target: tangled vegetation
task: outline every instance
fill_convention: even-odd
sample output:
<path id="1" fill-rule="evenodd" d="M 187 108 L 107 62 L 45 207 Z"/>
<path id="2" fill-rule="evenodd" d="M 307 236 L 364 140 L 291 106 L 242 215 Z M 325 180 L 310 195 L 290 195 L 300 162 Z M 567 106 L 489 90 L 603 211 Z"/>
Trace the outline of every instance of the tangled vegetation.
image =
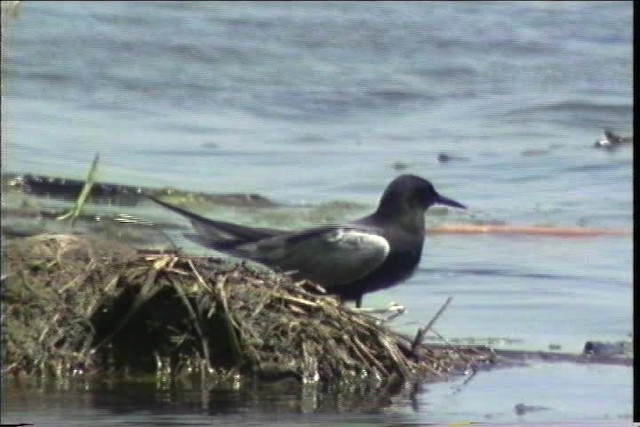
<path id="1" fill-rule="evenodd" d="M 4 273 L 2 280 L 3 371 L 33 374 L 53 374 L 57 376 L 126 372 L 153 373 L 162 370 L 178 377 L 196 371 L 209 375 L 233 374 L 261 379 L 295 378 L 303 382 L 331 382 L 337 380 L 438 378 L 463 371 L 491 359 L 490 353 L 469 349 L 420 345 L 424 329 L 415 340 L 392 332 L 379 319 L 346 306 L 314 284 L 306 281 L 293 281 L 289 276 L 255 269 L 243 264 L 232 264 L 219 259 L 191 257 L 175 253 L 146 254 L 124 245 L 78 235 L 40 235 L 26 238 L 14 239 L 3 245 Z"/>

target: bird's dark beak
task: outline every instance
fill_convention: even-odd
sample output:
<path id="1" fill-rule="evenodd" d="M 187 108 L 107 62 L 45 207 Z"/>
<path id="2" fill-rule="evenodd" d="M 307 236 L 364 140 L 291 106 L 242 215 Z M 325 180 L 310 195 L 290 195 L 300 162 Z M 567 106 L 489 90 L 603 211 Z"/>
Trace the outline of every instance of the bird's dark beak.
<path id="1" fill-rule="evenodd" d="M 435 203 L 449 206 L 463 209 L 467 209 L 466 206 L 458 202 L 448 198 L 438 195 L 435 201 Z"/>

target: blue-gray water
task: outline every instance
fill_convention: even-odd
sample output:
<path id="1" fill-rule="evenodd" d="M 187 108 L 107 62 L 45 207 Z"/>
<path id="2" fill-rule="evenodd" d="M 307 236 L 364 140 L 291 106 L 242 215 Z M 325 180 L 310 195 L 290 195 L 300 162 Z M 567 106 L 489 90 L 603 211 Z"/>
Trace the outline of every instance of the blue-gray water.
<path id="1" fill-rule="evenodd" d="M 353 201 L 374 207 L 384 186 L 399 173 L 393 165 L 403 163 L 406 171 L 429 178 L 443 194 L 469 205 L 469 211 L 427 216 L 429 223 L 495 221 L 509 224 L 632 229 L 632 146 L 608 152 L 591 147 L 606 127 L 627 135 L 632 129 L 632 2 L 402 3 L 309 2 L 289 3 L 24 2 L 3 30 L 3 170 L 82 179 L 96 151 L 101 152 L 100 181 L 211 192 L 255 192 L 290 205 Z M 449 295 L 454 301 L 434 327 L 448 339 L 497 337 L 512 347 L 542 349 L 556 343 L 565 351 L 579 352 L 586 340 L 629 340 L 632 328 L 632 236 L 578 238 L 484 235 L 428 236 L 420 271 L 406 284 L 365 297 L 365 305 L 378 306 L 395 300 L 409 309 L 394 325 L 408 332 L 427 321 Z M 628 421 L 631 411 L 631 368 L 619 367 L 571 367 L 546 365 L 539 369 L 483 373 L 454 395 L 451 384 L 431 386 L 421 394 L 417 412 L 399 405 L 407 422 L 454 421 Z M 79 423 L 95 415 L 87 402 L 58 410 L 56 396 L 36 401 L 7 400 L 3 419 L 25 411 L 56 414 L 55 419 Z M 107 418 L 105 423 L 143 425 L 160 421 L 140 408 L 133 419 Z M 198 425 L 212 421 L 193 411 L 166 422 Z M 518 418 L 512 407 L 519 402 L 551 408 Z M 363 420 L 372 424 L 398 421 L 384 412 Z M 461 158 L 447 163 L 437 162 L 440 152 Z M 297 226 L 309 225 L 303 217 L 286 219 Z M 336 423 L 336 419 L 310 418 L 307 422 Z M 182 221 L 158 209 L 153 214 Z"/>

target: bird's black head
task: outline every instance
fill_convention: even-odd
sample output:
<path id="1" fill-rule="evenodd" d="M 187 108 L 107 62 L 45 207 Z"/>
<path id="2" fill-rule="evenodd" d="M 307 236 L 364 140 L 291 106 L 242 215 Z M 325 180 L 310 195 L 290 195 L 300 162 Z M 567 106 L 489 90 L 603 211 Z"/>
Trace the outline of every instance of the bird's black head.
<path id="1" fill-rule="evenodd" d="M 440 204 L 465 209 L 467 208 L 460 203 L 442 196 L 438 193 L 430 182 L 424 179 L 414 175 L 401 175 L 393 180 L 387 187 L 381 199 L 377 212 L 380 215 L 399 215 L 403 216 L 409 213 L 415 213 L 421 215 L 431 206 L 435 204 Z"/>

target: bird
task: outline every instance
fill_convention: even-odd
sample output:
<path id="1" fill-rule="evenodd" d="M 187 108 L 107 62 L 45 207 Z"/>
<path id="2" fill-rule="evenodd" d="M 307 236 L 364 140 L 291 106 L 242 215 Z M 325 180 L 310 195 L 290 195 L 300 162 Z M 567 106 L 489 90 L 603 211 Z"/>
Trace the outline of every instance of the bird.
<path id="1" fill-rule="evenodd" d="M 344 301 L 355 301 L 356 308 L 360 308 L 365 294 L 397 285 L 411 277 L 417 268 L 421 258 L 425 236 L 425 213 L 434 203 L 466 210 L 465 205 L 439 194 L 428 180 L 412 174 L 404 174 L 393 179 L 385 189 L 376 210 L 371 214 L 356 220 L 339 224 L 322 225 L 300 230 L 289 230 L 250 227 L 233 223 L 209 219 L 163 201 L 152 195 L 147 195 L 151 200 L 189 219 L 197 234 L 189 238 L 204 246 L 237 257 L 254 261 L 276 270 L 289 273 L 297 280 L 305 279 L 318 284 Z"/>
<path id="2" fill-rule="evenodd" d="M 621 136 L 615 133 L 610 129 L 605 129 L 601 137 L 595 141 L 594 146 L 598 148 L 613 149 L 623 145 L 629 144 L 633 145 L 634 140 L 632 136 Z"/>

